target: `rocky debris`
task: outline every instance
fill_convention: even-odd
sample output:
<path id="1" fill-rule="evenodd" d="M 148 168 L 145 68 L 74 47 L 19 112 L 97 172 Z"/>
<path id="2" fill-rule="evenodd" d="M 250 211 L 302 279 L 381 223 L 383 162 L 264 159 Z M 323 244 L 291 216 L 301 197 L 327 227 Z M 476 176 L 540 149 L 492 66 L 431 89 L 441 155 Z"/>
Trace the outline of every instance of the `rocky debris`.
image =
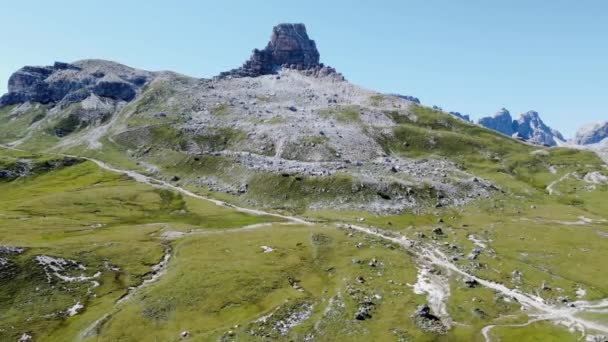
<path id="1" fill-rule="evenodd" d="M 0 245 L 0 254 L 5 255 L 12 255 L 10 254 L 16 255 L 20 254 L 24 252 L 24 248 L 19 247 L 10 245 Z"/>
<path id="2" fill-rule="evenodd" d="M 469 288 L 475 288 L 478 284 L 477 280 L 476 280 L 472 278 L 466 278 L 464 281 L 465 286 Z"/>
<path id="3" fill-rule="evenodd" d="M 372 318 L 372 312 L 376 304 L 373 301 L 373 299 L 379 300 L 382 298 L 378 295 L 370 296 L 365 295 L 360 298 L 359 303 L 358 301 L 359 306 L 357 310 L 354 315 L 355 320 L 366 320 Z"/>
<path id="4" fill-rule="evenodd" d="M 441 227 L 435 227 L 432 231 L 432 233 L 438 236 L 443 236 L 444 234 L 444 233 Z"/>
<path id="5" fill-rule="evenodd" d="M 416 325 L 423 331 L 428 332 L 439 334 L 443 334 L 447 333 L 447 327 L 443 324 L 439 318 L 431 313 L 430 307 L 426 303 L 418 306 L 414 314 L 414 320 Z"/>
<path id="6" fill-rule="evenodd" d="M 314 40 L 309 39 L 306 29 L 304 24 L 294 24 L 285 23 L 274 26 L 270 40 L 265 48 L 261 50 L 254 49 L 250 58 L 240 68 L 221 73 L 218 78 L 233 77 L 256 77 L 271 74 L 275 74 L 279 68 L 287 68 L 301 71 L 308 76 L 320 76 L 337 75 L 336 71 L 332 68 L 319 63 L 320 55 L 316 47 Z"/>
<path id="7" fill-rule="evenodd" d="M 467 258 L 470 260 L 476 260 L 479 255 L 480 255 L 482 250 L 481 249 L 476 247 L 472 249 L 471 253 L 468 254 Z"/>
<path id="8" fill-rule="evenodd" d="M 365 279 L 361 276 L 357 276 L 356 279 L 356 280 L 359 284 L 363 284 L 365 283 Z"/>
<path id="9" fill-rule="evenodd" d="M 576 132 L 574 137 L 572 140 L 573 143 L 579 145 L 586 145 L 595 144 L 599 143 L 608 138 L 608 120 L 603 122 L 596 122 L 582 127 Z"/>
<path id="10" fill-rule="evenodd" d="M 378 260 L 376 258 L 372 258 L 369 262 L 368 265 L 371 267 L 377 267 L 379 264 Z"/>
<path id="11" fill-rule="evenodd" d="M 291 277 L 288 277 L 288 281 L 291 287 L 296 290 L 302 292 L 305 290 L 300 286 L 299 282 L 300 281 L 295 278 Z"/>
<path id="12" fill-rule="evenodd" d="M 153 78 L 152 73 L 134 69 L 116 63 L 97 60 L 83 60 L 71 64 L 58 62 L 51 66 L 26 66 L 11 75 L 8 82 L 8 93 L 0 97 L 0 108 L 10 105 L 28 102 L 44 103 L 61 103 L 65 105 L 82 101 L 92 94 L 102 97 L 120 101 L 131 101 L 136 95 L 143 85 Z"/>
<path id="13" fill-rule="evenodd" d="M 588 183 L 597 184 L 601 184 L 608 183 L 608 177 L 604 175 L 600 172 L 599 171 L 595 171 L 593 172 L 587 173 L 583 178 L 584 181 Z"/>
<path id="14" fill-rule="evenodd" d="M 300 299 L 293 302 L 287 302 L 271 313 L 258 319 L 250 324 L 247 330 L 249 334 L 273 339 L 277 339 L 278 337 L 287 335 L 291 329 L 299 325 L 306 320 L 312 315 L 313 305 L 302 299 Z"/>
<path id="15" fill-rule="evenodd" d="M 188 338 L 190 335 L 189 331 L 182 331 L 180 334 L 180 338 L 183 339 Z"/>
<path id="16" fill-rule="evenodd" d="M 82 264 L 73 260 L 43 255 L 38 255 L 35 259 L 38 264 L 43 268 L 46 274 L 48 283 L 53 283 L 53 276 L 64 282 L 76 282 L 93 281 L 101 276 L 101 271 L 89 276 L 82 273 L 88 269 Z"/>
<path id="17" fill-rule="evenodd" d="M 550 291 L 551 289 L 551 287 L 546 283 L 547 282 L 543 280 L 541 284 L 540 289 L 544 291 Z"/>
<path id="18" fill-rule="evenodd" d="M 31 334 L 27 333 L 23 333 L 18 340 L 18 342 L 29 342 L 33 340 L 33 338 Z"/>
<path id="19" fill-rule="evenodd" d="M 518 139 L 527 141 L 535 144 L 547 146 L 555 146 L 559 142 L 564 142 L 565 140 L 561 133 L 547 126 L 541 119 L 537 111 L 529 111 L 520 115 L 517 120 L 513 120 L 508 110 L 503 108 L 492 117 L 485 117 L 478 120 L 478 124 L 485 127 L 496 131 L 508 136 Z"/>
<path id="20" fill-rule="evenodd" d="M 359 306 L 357 310 L 354 315 L 355 320 L 366 320 L 372 318 L 371 312 L 373 308 L 374 304 L 373 302 L 369 301 L 364 301 L 359 303 Z"/>

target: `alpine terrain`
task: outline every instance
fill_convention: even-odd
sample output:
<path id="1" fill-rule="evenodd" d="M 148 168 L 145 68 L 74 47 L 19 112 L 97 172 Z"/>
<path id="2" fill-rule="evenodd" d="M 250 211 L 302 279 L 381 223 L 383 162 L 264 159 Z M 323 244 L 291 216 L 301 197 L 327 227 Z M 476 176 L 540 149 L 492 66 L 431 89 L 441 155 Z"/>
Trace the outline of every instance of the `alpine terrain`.
<path id="1" fill-rule="evenodd" d="M 8 92 L 0 98 L 0 341 L 545 341 L 608 341 L 608 275 L 603 264 L 608 258 L 608 158 L 608 126 L 602 122 L 582 129 L 571 142 L 545 124 L 536 111 L 529 111 L 514 119 L 506 108 L 474 124 L 468 116 L 423 105 L 413 96 L 381 93 L 350 83 L 337 67 L 326 66 L 303 24 L 278 24 L 265 48 L 255 49 L 243 65 L 206 80 L 166 71 L 144 71 L 106 60 L 85 60 L 41 66 L 26 66 L 14 72 L 8 81 Z"/>

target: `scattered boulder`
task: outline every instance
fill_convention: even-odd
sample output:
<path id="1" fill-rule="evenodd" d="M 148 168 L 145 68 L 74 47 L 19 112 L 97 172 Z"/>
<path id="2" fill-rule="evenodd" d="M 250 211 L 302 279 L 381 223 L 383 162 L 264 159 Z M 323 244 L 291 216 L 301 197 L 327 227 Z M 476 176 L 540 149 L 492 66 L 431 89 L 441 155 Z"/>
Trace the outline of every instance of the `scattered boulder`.
<path id="1" fill-rule="evenodd" d="M 414 314 L 414 320 L 416 325 L 422 330 L 426 332 L 434 333 L 439 334 L 443 334 L 447 333 L 447 326 L 436 316 L 431 313 L 430 307 L 426 303 L 418 306 Z"/>
<path id="2" fill-rule="evenodd" d="M 478 284 L 477 280 L 476 280 L 472 278 L 468 278 L 464 280 L 464 282 L 465 286 L 469 288 L 475 288 Z"/>

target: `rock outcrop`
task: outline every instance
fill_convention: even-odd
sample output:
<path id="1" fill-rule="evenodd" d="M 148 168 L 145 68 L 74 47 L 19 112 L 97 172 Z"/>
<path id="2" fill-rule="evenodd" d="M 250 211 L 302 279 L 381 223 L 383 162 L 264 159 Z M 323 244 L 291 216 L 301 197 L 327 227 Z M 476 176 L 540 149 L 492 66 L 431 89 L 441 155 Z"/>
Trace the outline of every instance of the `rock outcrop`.
<path id="1" fill-rule="evenodd" d="M 459 112 L 454 111 L 450 111 L 449 114 L 461 119 L 465 121 L 470 122 L 470 116 L 467 114 L 463 114 Z"/>
<path id="2" fill-rule="evenodd" d="M 101 97 L 110 98 L 115 100 L 128 101 L 132 100 L 143 85 L 152 78 L 152 73 L 133 69 L 116 63 L 96 60 L 83 60 L 72 64 L 56 62 L 51 66 L 25 66 L 10 76 L 8 83 L 8 93 L 0 97 L 0 108 L 9 105 L 27 102 L 48 103 L 62 103 L 66 104 L 79 102 L 93 94 Z"/>
<path id="3" fill-rule="evenodd" d="M 572 141 L 574 143 L 578 145 L 586 145 L 595 144 L 599 143 L 608 138 L 608 120 L 603 122 L 598 122 L 587 125 L 581 128 L 576 132 L 575 136 Z"/>
<path id="4" fill-rule="evenodd" d="M 480 125 L 517 139 L 524 140 L 531 143 L 548 146 L 555 146 L 559 142 L 566 141 L 560 132 L 547 126 L 541 119 L 539 113 L 535 111 L 529 111 L 520 115 L 517 120 L 513 120 L 508 110 L 503 108 L 492 117 L 487 117 L 481 118 L 478 122 Z"/>
<path id="5" fill-rule="evenodd" d="M 242 67 L 221 73 L 218 77 L 254 77 L 276 73 L 279 68 L 290 68 L 305 71 L 306 75 L 320 76 L 333 74 L 337 74 L 333 68 L 325 66 L 319 62 L 320 56 L 314 41 L 309 38 L 304 24 L 292 24 L 285 23 L 274 26 L 270 40 L 266 47 L 262 50 L 254 49 L 250 58 L 244 63 Z"/>
<path id="6" fill-rule="evenodd" d="M 485 117 L 478 120 L 478 124 L 485 127 L 496 131 L 506 135 L 510 136 L 514 133 L 513 124 L 513 120 L 510 113 L 507 109 L 503 108 L 492 117 Z"/>
<path id="7" fill-rule="evenodd" d="M 528 112 L 521 114 L 519 118 L 514 122 L 513 127 L 515 132 L 513 133 L 515 137 L 525 140 L 532 143 L 548 146 L 554 146 L 557 144 L 557 140 L 561 141 L 565 140 L 560 132 L 551 128 L 544 124 L 540 117 L 538 112 L 534 111 L 528 111 Z"/>

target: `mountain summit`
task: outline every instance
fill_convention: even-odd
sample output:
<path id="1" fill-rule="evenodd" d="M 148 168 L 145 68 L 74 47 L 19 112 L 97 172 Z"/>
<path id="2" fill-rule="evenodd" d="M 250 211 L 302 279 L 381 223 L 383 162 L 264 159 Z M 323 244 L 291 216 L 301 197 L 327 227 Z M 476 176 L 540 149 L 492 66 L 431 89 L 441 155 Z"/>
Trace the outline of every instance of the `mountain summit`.
<path id="1" fill-rule="evenodd" d="M 319 75 L 317 74 L 326 75 L 335 73 L 335 69 L 325 66 L 319 62 L 320 55 L 316 47 L 315 41 L 309 38 L 304 24 L 299 23 L 295 24 L 287 23 L 282 23 L 273 28 L 270 40 L 265 48 L 261 50 L 254 49 L 250 58 L 244 63 L 242 67 L 226 72 L 221 73 L 219 77 L 254 77 L 276 73 L 279 67 L 301 70 L 305 70 L 312 74 Z"/>
<path id="2" fill-rule="evenodd" d="M 556 130 L 549 127 L 542 121 L 538 112 L 534 111 L 529 111 L 520 115 L 517 120 L 513 120 L 510 113 L 507 109 L 503 108 L 491 117 L 486 117 L 479 119 L 478 124 L 506 135 L 535 144 L 550 146 L 555 146 L 559 143 L 566 141 L 561 133 Z"/>

